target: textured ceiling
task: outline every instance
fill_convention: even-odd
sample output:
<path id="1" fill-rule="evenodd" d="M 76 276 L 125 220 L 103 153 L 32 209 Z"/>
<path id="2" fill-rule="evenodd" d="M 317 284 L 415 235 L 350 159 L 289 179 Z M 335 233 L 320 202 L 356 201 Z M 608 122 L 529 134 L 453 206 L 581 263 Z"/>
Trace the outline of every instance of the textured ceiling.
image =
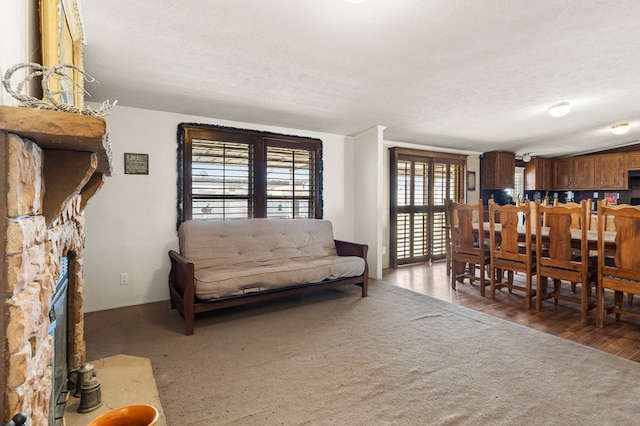
<path id="1" fill-rule="evenodd" d="M 473 151 L 508 150 L 523 154 L 554 156 L 593 151 L 636 142 L 640 136 L 640 0 L 563 0 L 369 0 L 359 5 L 340 0 L 81 0 L 87 43 L 85 50 L 85 69 L 101 83 L 89 89 L 93 101 L 118 100 L 119 105 L 350 135 L 377 125 L 387 126 L 384 139 Z M 546 113 L 549 105 L 568 100 L 574 108 L 566 118 L 552 118 Z M 620 121 L 630 121 L 633 129 L 624 136 L 612 136 L 608 127 Z"/>

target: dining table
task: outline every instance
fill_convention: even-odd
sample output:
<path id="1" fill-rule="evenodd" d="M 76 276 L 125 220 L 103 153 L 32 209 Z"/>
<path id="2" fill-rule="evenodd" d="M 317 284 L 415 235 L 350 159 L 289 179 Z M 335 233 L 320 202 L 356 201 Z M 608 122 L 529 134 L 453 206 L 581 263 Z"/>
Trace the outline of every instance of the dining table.
<path id="1" fill-rule="evenodd" d="M 605 244 L 605 252 L 615 252 L 615 245 L 616 231 L 604 231 L 603 235 Z M 587 233 L 588 246 L 590 251 L 597 251 L 598 239 L 598 230 L 588 230 Z M 570 229 L 572 239 L 578 246 L 581 239 L 582 229 Z M 490 233 L 490 222 L 484 222 L 483 227 L 485 238 L 489 239 Z M 526 228 L 524 225 L 520 225 L 517 230 L 524 240 L 526 233 Z M 541 230 L 543 238 L 548 237 L 549 233 L 549 227 L 542 227 Z M 531 227 L 531 236 L 533 241 L 535 241 L 536 235 L 536 227 Z M 494 226 L 497 233 L 501 231 L 502 227 L 500 223 L 495 223 Z M 474 223 L 473 226 L 476 233 L 478 232 L 479 227 L 478 223 Z"/>

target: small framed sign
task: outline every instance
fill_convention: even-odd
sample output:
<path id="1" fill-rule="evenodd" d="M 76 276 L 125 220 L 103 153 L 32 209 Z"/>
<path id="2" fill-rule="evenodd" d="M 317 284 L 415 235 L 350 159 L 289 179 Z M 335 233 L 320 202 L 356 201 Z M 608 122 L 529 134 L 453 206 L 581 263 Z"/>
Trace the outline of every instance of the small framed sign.
<path id="1" fill-rule="evenodd" d="M 476 189 L 476 175 L 475 171 L 467 171 L 467 191 L 475 191 Z"/>
<path id="2" fill-rule="evenodd" d="M 124 153 L 124 174 L 134 174 L 149 175 L 149 164 L 148 166 L 149 154 L 131 153 Z"/>

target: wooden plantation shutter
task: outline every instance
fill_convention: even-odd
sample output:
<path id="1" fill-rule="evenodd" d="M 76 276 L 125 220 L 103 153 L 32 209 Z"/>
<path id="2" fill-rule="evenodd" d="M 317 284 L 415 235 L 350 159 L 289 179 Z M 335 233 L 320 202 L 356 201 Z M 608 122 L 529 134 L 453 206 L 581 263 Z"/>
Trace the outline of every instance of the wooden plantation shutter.
<path id="1" fill-rule="evenodd" d="M 465 192 L 466 194 L 465 185 L 465 166 L 462 164 L 451 164 L 450 181 L 450 191 L 449 198 L 455 202 L 460 203 L 465 201 Z"/>
<path id="2" fill-rule="evenodd" d="M 192 140 L 192 219 L 216 219 L 247 218 L 252 210 L 253 191 L 252 176 L 252 146 L 246 143 L 200 140 Z"/>
<path id="3" fill-rule="evenodd" d="M 412 235 L 411 228 L 411 213 L 404 212 L 404 208 L 411 205 L 412 169 L 412 162 L 405 160 L 398 160 L 396 164 L 397 200 L 396 204 L 397 208 L 396 221 L 397 244 L 396 242 L 397 251 L 396 255 L 398 259 L 407 259 L 411 257 L 411 239 Z"/>
<path id="4" fill-rule="evenodd" d="M 276 146 L 271 146 L 267 139 L 267 174 L 266 178 L 267 192 L 267 217 L 280 218 L 315 218 L 315 178 L 316 173 L 313 151 Z"/>
<path id="5" fill-rule="evenodd" d="M 207 125 L 185 124 L 178 125 L 178 227 L 184 220 L 201 219 L 265 218 L 322 218 L 322 141 L 317 139 Z"/>
<path id="6" fill-rule="evenodd" d="M 448 198 L 458 201 L 464 200 L 465 191 L 464 183 L 466 156 L 400 148 L 390 148 L 390 254 L 389 263 L 391 267 L 404 264 L 444 258 L 446 250 L 444 201 Z"/>

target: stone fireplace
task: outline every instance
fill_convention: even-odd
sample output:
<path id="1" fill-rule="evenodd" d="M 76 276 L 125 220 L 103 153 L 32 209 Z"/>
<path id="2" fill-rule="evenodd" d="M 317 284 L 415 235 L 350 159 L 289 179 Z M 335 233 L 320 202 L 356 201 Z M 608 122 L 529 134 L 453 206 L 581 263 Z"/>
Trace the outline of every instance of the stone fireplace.
<path id="1" fill-rule="evenodd" d="M 52 363 L 54 359 L 54 336 L 48 332 L 53 319 L 50 315 L 54 293 L 60 273 L 61 258 L 68 258 L 67 316 L 66 363 L 70 371 L 86 361 L 83 328 L 83 299 L 85 282 L 83 278 L 84 208 L 87 202 L 104 183 L 105 177 L 112 175 L 111 152 L 104 119 L 60 112 L 16 107 L 0 106 L 0 206 L 2 210 L 3 228 L 0 232 L 0 250 L 3 261 L 0 280 L 2 303 L 0 310 L 0 382 L 3 396 L 0 400 L 0 424 L 21 411 L 27 414 L 29 425 L 48 424 L 50 401 L 52 397 Z"/>

